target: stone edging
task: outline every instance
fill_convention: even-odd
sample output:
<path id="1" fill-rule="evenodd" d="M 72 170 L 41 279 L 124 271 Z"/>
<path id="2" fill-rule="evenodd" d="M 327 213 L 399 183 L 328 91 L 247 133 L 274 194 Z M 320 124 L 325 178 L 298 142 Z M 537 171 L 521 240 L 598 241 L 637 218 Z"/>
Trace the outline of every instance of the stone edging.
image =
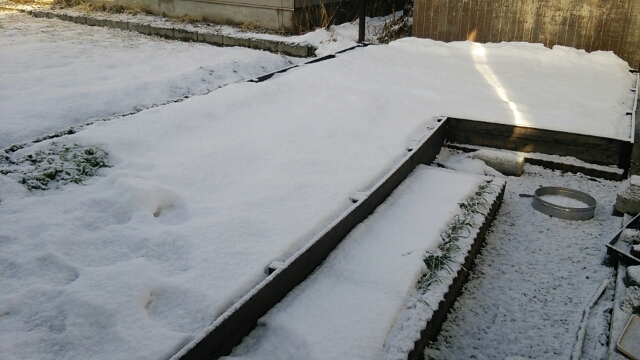
<path id="1" fill-rule="evenodd" d="M 295 57 L 311 57 L 315 56 L 316 47 L 308 43 L 297 43 L 265 39 L 231 36 L 218 33 L 210 33 L 170 27 L 163 27 L 147 24 L 128 21 L 104 19 L 83 15 L 74 15 L 43 10 L 25 10 L 15 9 L 26 13 L 37 18 L 55 18 L 66 21 L 92 26 L 99 26 L 131 31 L 137 32 L 146 35 L 157 36 L 169 39 L 184 41 L 189 41 L 205 43 L 217 46 L 223 46 L 227 47 L 236 46 L 272 52 Z"/>
<path id="2" fill-rule="evenodd" d="M 622 171 L 615 171 L 622 169 L 615 167 L 617 168 L 606 169 L 605 167 L 599 168 L 577 165 L 564 162 L 560 159 L 556 160 L 547 160 L 529 156 L 525 152 L 524 157 L 525 163 L 541 166 L 553 170 L 559 170 L 564 172 L 568 172 L 576 174 L 581 173 L 584 175 L 608 180 L 619 181 L 626 179 Z M 495 149 L 488 147 L 482 147 L 470 145 L 454 143 L 445 143 L 446 147 L 468 153 L 483 149 Z"/>

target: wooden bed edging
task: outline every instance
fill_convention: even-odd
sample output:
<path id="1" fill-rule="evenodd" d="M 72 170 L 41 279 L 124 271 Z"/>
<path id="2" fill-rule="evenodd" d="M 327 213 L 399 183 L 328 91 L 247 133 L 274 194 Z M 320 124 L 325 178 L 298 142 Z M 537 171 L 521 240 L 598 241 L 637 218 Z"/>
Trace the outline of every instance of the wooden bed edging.
<path id="1" fill-rule="evenodd" d="M 519 126 L 491 123 L 482 121 L 454 118 L 447 118 L 447 139 L 451 142 L 525 152 L 535 152 L 574 157 L 583 161 L 600 165 L 615 165 L 625 170 L 625 178 L 630 166 L 632 142 L 615 139 Z"/>
<path id="2" fill-rule="evenodd" d="M 431 164 L 446 140 L 465 144 L 476 145 L 527 152 L 537 152 L 574 157 L 592 163 L 622 166 L 628 172 L 631 143 L 619 140 L 545 130 L 454 118 L 440 117 L 431 133 L 406 155 L 404 159 L 370 190 L 365 197 L 355 203 L 306 245 L 285 261 L 285 265 L 274 271 L 217 319 L 202 333 L 171 358 L 171 360 L 214 359 L 228 355 L 256 326 L 259 319 L 313 272 L 351 231 L 374 211 L 419 164 Z M 495 200 L 478 233 L 461 269 L 457 273 L 444 298 L 422 332 L 412 351 L 408 355 L 408 359 L 423 359 L 425 346 L 435 339 L 469 275 L 469 270 L 484 241 L 485 235 L 499 209 L 505 190 L 504 185 L 499 195 Z M 584 149 L 591 155 L 585 157 L 581 154 Z"/>
<path id="3" fill-rule="evenodd" d="M 486 233 L 490 227 L 500 208 L 506 187 L 506 183 L 503 184 L 500 192 L 493 202 L 491 208 L 478 232 L 470 249 L 465 258 L 463 265 L 457 273 L 444 298 L 438 305 L 437 309 L 431 318 L 427 323 L 425 328 L 421 331 L 420 338 L 415 342 L 413 350 L 407 356 L 407 360 L 424 360 L 424 352 L 426 347 L 430 342 L 435 341 L 443 325 L 447 318 L 448 313 L 461 293 L 463 285 L 467 282 L 469 275 L 469 270 L 471 270 L 477 256 L 484 242 Z"/>
<path id="4" fill-rule="evenodd" d="M 573 173 L 581 173 L 587 176 L 599 178 L 607 180 L 620 181 L 624 180 L 626 178 L 623 172 L 608 171 L 595 168 L 565 163 L 557 161 L 540 159 L 532 157 L 525 156 L 525 163 L 541 166 L 550 169 Z M 484 148 L 482 147 L 476 147 L 462 144 L 452 143 L 445 143 L 445 146 L 449 148 L 466 152 L 473 152 Z"/>
<path id="5" fill-rule="evenodd" d="M 255 328 L 257 321 L 279 302 L 294 288 L 303 281 L 324 261 L 329 254 L 356 226 L 367 218 L 397 187 L 414 169 L 417 165 L 432 163 L 444 143 L 446 128 L 446 118 L 438 118 L 434 130 L 381 180 L 369 191 L 367 196 L 353 205 L 323 231 L 285 262 L 285 266 L 276 270 L 216 320 L 210 327 L 171 358 L 172 360 L 215 359 L 227 355 Z"/>
<path id="6" fill-rule="evenodd" d="M 576 174 L 581 173 L 584 175 L 604 179 L 604 180 L 621 181 L 627 177 L 624 173 L 620 173 L 579 166 L 580 165 L 567 164 L 559 162 L 550 161 L 539 159 L 525 157 L 525 163 L 541 166 L 549 169 L 572 173 Z"/>

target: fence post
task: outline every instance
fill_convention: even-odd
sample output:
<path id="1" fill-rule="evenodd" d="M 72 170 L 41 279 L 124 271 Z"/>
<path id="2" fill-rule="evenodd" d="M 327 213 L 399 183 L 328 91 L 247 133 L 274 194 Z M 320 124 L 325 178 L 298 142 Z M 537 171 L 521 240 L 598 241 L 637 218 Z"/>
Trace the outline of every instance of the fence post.
<path id="1" fill-rule="evenodd" d="M 360 0 L 359 15 L 359 32 L 358 43 L 363 43 L 365 38 L 365 33 L 366 11 L 366 0 Z"/>

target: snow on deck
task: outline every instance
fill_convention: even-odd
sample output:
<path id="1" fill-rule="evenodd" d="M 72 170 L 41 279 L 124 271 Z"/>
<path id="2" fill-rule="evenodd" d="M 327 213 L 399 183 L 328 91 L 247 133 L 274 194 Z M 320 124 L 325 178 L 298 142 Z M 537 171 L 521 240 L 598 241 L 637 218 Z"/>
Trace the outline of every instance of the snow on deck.
<path id="1" fill-rule="evenodd" d="M 288 66 L 290 62 L 283 56 L 241 48 L 221 48 L 208 45 L 171 41 L 127 31 L 81 25 L 55 19 L 38 19 L 22 13 L 0 12 L 0 63 L 2 67 L 0 74 L 0 148 L 65 129 L 70 126 L 83 124 L 92 118 L 100 118 L 131 111 L 135 107 L 142 108 L 172 100 L 188 94 L 198 94 L 234 82 L 247 79 Z"/>
<path id="2" fill-rule="evenodd" d="M 57 190 L 30 193 L 8 177 L 0 175 L 0 265 L 5 276 L 0 277 L 0 358 L 160 359 L 169 357 L 266 276 L 265 271 L 270 262 L 284 260 L 350 205 L 349 196 L 366 189 L 403 157 L 410 142 L 427 134 L 437 114 L 507 122 L 628 139 L 629 119 L 623 115 L 631 105 L 629 90 L 634 80 L 626 64 L 611 53 L 587 53 L 558 46 L 551 51 L 539 45 L 519 44 L 480 45 L 467 42 L 446 44 L 427 40 L 405 39 L 386 46 L 372 46 L 348 52 L 330 60 L 298 68 L 262 83 L 232 84 L 206 95 L 152 109 L 131 116 L 95 124 L 74 135 L 56 139 L 59 144 L 101 145 L 110 155 L 111 168 L 103 170 L 104 177 L 89 179 L 86 185 L 69 185 Z M 64 96 L 56 98 L 64 109 L 88 103 L 84 97 Z M 80 78 L 62 83 L 74 94 L 81 94 L 87 82 Z M 14 153 L 16 157 L 50 146 L 50 140 Z M 29 76 L 21 86 L 36 88 L 40 78 Z M 161 60 L 162 50 L 150 50 L 143 55 Z M 121 39 L 102 43 L 107 49 L 119 46 Z M 37 47 L 50 48 L 43 43 L 23 51 L 35 55 Z M 25 66 L 39 59 L 38 55 L 23 58 Z M 47 102 L 33 102 L 34 109 L 47 109 Z M 104 36 L 84 26 L 81 30 L 94 33 L 99 43 Z M 41 74 L 45 80 L 58 77 L 54 72 Z M 155 85 L 142 86 L 140 93 L 150 91 Z M 200 45 L 182 44 L 187 50 Z"/>
<path id="3" fill-rule="evenodd" d="M 259 321 L 258 327 L 234 351 L 228 359 L 374 359 L 379 357 L 388 334 L 405 302 L 405 296 L 413 291 L 425 267 L 423 260 L 426 251 L 434 250 L 441 242 L 440 233 L 456 214 L 462 214 L 459 205 L 478 188 L 483 179 L 477 176 L 421 166 L 415 170 L 371 216 L 352 231 L 316 271 Z"/>

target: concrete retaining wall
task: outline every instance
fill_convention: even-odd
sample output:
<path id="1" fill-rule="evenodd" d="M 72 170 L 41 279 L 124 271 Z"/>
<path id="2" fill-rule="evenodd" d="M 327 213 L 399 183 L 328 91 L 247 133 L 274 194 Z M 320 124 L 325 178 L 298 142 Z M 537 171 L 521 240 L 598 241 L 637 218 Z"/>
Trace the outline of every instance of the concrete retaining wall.
<path id="1" fill-rule="evenodd" d="M 310 57 L 315 56 L 315 47 L 307 43 L 294 43 L 272 40 L 233 36 L 215 33 L 201 32 L 179 28 L 154 26 L 149 24 L 99 18 L 88 15 L 72 15 L 60 12 L 47 11 L 43 10 L 33 10 L 28 12 L 31 16 L 43 18 L 56 18 L 62 20 L 93 26 L 101 26 L 133 31 L 143 34 L 184 41 L 202 42 L 217 46 L 238 46 L 273 52 L 298 57 Z"/>
<path id="2" fill-rule="evenodd" d="M 326 5 L 339 2 L 341 0 L 106 0 L 88 0 L 93 3 L 101 4 L 145 7 L 157 15 L 167 15 L 173 17 L 189 16 L 193 18 L 199 18 L 218 23 L 233 23 L 238 24 L 250 22 L 258 23 L 260 27 L 275 30 L 297 31 L 296 14 L 308 7 L 317 7 L 321 4 Z"/>

